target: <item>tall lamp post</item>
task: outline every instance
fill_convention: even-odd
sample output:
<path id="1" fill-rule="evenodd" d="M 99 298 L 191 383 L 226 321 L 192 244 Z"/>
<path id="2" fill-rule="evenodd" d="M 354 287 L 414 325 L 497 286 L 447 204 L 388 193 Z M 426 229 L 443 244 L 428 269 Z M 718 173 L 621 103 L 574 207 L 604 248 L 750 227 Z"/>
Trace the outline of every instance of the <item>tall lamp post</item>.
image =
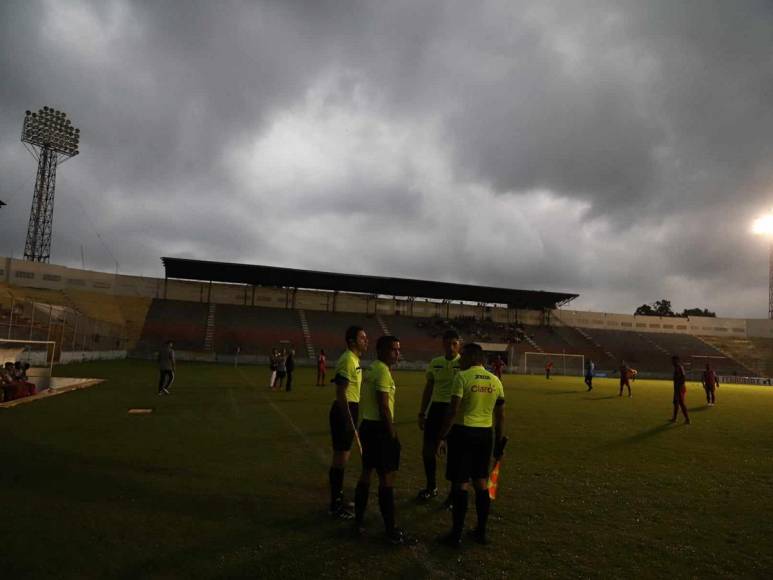
<path id="1" fill-rule="evenodd" d="M 80 130 L 72 126 L 65 113 L 46 106 L 36 112 L 26 111 L 21 136 L 22 141 L 38 162 L 37 173 L 24 253 L 25 260 L 37 262 L 49 262 L 52 230 L 56 173 L 56 169 L 59 164 L 78 154 L 79 138 Z"/>
<path id="2" fill-rule="evenodd" d="M 752 229 L 753 233 L 760 235 L 765 236 L 769 244 L 769 299 L 768 318 L 773 320 L 773 209 L 766 215 L 756 219 L 753 224 Z"/>

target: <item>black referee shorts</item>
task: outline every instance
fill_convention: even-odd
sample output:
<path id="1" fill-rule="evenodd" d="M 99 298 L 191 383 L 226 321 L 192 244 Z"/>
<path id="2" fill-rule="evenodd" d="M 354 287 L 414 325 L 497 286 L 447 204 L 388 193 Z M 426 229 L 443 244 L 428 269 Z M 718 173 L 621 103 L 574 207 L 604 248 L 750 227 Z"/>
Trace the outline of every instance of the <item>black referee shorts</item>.
<path id="1" fill-rule="evenodd" d="M 450 404 L 442 402 L 433 402 L 430 406 L 426 416 L 423 434 L 423 441 L 433 447 L 437 445 L 445 417 L 446 418 Z"/>
<path id="2" fill-rule="evenodd" d="M 341 413 L 340 408 L 337 401 L 334 401 L 329 412 L 329 422 L 332 440 L 333 449 L 338 452 L 351 451 L 354 438 L 354 432 L 353 425 L 357 425 L 359 403 L 351 402 L 347 403 L 354 423 L 350 426 L 350 419 Z"/>
<path id="3" fill-rule="evenodd" d="M 362 420 L 359 433 L 363 449 L 363 466 L 368 469 L 374 469 L 380 474 L 397 471 L 399 469 L 401 446 L 399 440 L 391 437 L 388 430 L 382 421 Z"/>
<path id="4" fill-rule="evenodd" d="M 490 464 L 493 448 L 493 432 L 491 428 L 470 427 L 459 425 L 454 425 L 448 435 L 447 444 L 446 479 L 454 483 L 464 483 L 471 479 L 484 479 L 488 477 Z"/>

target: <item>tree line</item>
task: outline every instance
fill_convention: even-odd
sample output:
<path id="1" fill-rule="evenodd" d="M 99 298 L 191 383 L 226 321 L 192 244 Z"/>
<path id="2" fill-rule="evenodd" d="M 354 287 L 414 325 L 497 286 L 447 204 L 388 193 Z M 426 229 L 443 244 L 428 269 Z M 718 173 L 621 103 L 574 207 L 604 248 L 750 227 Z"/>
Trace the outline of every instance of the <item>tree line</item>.
<path id="1" fill-rule="evenodd" d="M 660 299 L 651 304 L 644 304 L 638 307 L 634 313 L 635 315 L 644 316 L 677 317 L 688 317 L 693 316 L 712 317 L 716 317 L 716 313 L 712 312 L 707 309 L 695 308 L 684 309 L 680 314 L 673 311 L 671 301 L 666 299 Z"/>

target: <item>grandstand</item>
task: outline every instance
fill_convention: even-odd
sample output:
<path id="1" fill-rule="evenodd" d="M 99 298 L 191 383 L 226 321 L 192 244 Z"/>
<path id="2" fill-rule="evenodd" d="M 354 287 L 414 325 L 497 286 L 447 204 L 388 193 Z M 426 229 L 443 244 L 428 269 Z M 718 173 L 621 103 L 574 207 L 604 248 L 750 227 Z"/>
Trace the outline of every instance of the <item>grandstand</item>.
<path id="1" fill-rule="evenodd" d="M 310 363 L 322 348 L 332 359 L 342 352 L 344 328 L 353 324 L 364 327 L 372 339 L 387 332 L 400 336 L 405 361 L 420 363 L 437 354 L 440 336 L 448 327 L 457 330 L 464 340 L 490 344 L 508 354 L 514 368 L 526 352 L 577 355 L 594 360 L 599 370 L 613 373 L 623 359 L 650 377 L 670 374 L 670 357 L 677 353 L 695 373 L 709 361 L 723 375 L 770 376 L 773 370 L 770 354 L 773 343 L 773 325 L 763 320 L 713 319 L 667 319 L 565 310 L 564 306 L 577 295 L 367 276 L 356 276 L 279 268 L 164 258 L 165 279 L 118 276 L 5 259 L 5 282 L 0 284 L 0 336 L 23 340 L 57 340 L 61 352 L 80 353 L 111 351 L 115 357 L 127 352 L 143 357 L 152 356 L 164 340 L 173 339 L 182 357 L 228 360 L 238 349 L 247 359 L 262 362 L 273 347 L 295 347 L 299 364 Z"/>

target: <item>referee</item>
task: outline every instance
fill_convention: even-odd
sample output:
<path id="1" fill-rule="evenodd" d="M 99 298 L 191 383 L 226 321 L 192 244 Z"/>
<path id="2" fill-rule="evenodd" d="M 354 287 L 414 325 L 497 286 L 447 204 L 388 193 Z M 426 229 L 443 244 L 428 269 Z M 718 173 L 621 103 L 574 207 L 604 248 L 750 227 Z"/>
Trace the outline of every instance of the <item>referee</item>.
<path id="1" fill-rule="evenodd" d="M 426 384 L 423 392 L 418 419 L 419 429 L 423 431 L 423 442 L 422 455 L 426 479 L 426 487 L 418 492 L 417 500 L 426 501 L 438 495 L 436 480 L 436 454 L 441 429 L 449 408 L 451 397 L 451 387 L 454 377 L 459 371 L 460 365 L 459 360 L 460 338 L 456 330 L 447 330 L 442 337 L 442 342 L 444 354 L 431 360 L 426 371 Z M 452 498 L 450 493 L 443 505 L 450 507 L 452 503 Z"/>
<path id="2" fill-rule="evenodd" d="M 456 547 L 460 546 L 468 502 L 468 486 L 471 479 L 475 490 L 475 500 L 477 515 L 477 527 L 472 534 L 477 543 L 486 544 L 486 526 L 490 505 L 488 486 L 489 467 L 492 454 L 497 460 L 503 455 L 504 393 L 502 383 L 497 377 L 484 369 L 485 355 L 480 345 L 471 342 L 462 348 L 459 372 L 453 382 L 449 412 L 441 432 L 441 441 L 438 448 L 440 453 L 447 444 L 447 462 L 446 477 L 452 484 L 453 503 L 452 518 L 453 526 L 451 532 L 442 539 L 444 543 Z M 492 423 L 494 427 L 494 437 L 492 441 Z"/>
<path id="3" fill-rule="evenodd" d="M 400 343 L 397 337 L 388 335 L 380 337 L 376 344 L 377 359 L 369 368 L 368 373 L 363 385 L 361 401 L 363 419 L 360 428 L 360 434 L 362 446 L 362 472 L 355 491 L 355 531 L 359 536 L 365 532 L 363 524 L 369 493 L 370 480 L 373 470 L 377 472 L 379 479 L 378 499 L 388 541 L 396 545 L 412 544 L 416 542 L 395 525 L 394 482 L 399 467 L 401 446 L 394 425 L 395 384 L 390 368 L 398 362 L 400 353 Z"/>
<path id="4" fill-rule="evenodd" d="M 329 418 L 333 449 L 332 463 L 329 471 L 330 493 L 330 515 L 340 519 L 351 519 L 354 515 L 343 502 L 343 489 L 344 469 L 349 457 L 355 433 L 355 426 L 358 419 L 362 372 L 359 358 L 367 351 L 368 340 L 364 329 L 358 326 L 351 326 L 346 330 L 345 337 L 347 348 L 336 363 L 334 381 L 336 388 L 336 398 L 330 409 Z"/>

